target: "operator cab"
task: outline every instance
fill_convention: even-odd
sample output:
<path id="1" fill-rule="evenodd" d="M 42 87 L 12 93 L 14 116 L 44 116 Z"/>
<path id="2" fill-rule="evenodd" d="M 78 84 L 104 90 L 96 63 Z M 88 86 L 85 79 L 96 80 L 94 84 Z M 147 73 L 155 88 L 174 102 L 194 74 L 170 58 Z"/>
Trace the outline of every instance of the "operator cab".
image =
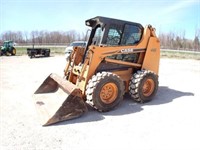
<path id="1" fill-rule="evenodd" d="M 143 27 L 141 24 L 132 22 L 119 20 L 115 19 L 97 16 L 97 17 L 87 20 L 86 20 L 85 24 L 90 27 L 92 27 L 92 29 L 88 42 L 86 49 L 91 45 L 102 46 L 100 45 L 111 46 L 119 46 L 134 45 L 138 43 L 141 39 L 144 28 Z"/>
<path id="2" fill-rule="evenodd" d="M 97 17 L 87 20 L 86 20 L 85 24 L 90 27 L 92 28 L 88 41 L 85 52 L 83 62 L 84 62 L 86 55 L 90 45 L 101 46 L 107 46 L 111 47 L 117 46 L 115 47 L 124 46 L 129 46 L 136 45 L 141 41 L 142 35 L 144 29 L 142 25 L 138 23 L 126 21 L 115 19 L 97 16 Z M 130 54 L 129 53 L 123 54 L 116 54 L 108 56 L 106 58 L 128 62 L 132 62 L 136 63 L 138 61 L 139 55 L 138 53 L 134 53 Z M 106 71 L 110 68 L 116 69 L 123 68 L 127 69 L 127 66 L 112 63 L 108 63 L 102 62 L 97 69 L 99 71 Z"/>

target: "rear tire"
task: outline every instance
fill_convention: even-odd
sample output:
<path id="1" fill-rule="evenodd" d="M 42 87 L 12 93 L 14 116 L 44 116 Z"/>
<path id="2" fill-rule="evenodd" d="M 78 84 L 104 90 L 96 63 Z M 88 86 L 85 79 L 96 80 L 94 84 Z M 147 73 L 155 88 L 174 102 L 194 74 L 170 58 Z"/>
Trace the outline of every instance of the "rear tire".
<path id="1" fill-rule="evenodd" d="M 100 72 L 95 75 L 93 75 L 91 79 L 88 81 L 88 85 L 86 87 L 86 93 L 87 103 L 99 111 L 104 111 L 102 112 L 108 111 L 112 109 L 118 105 L 123 99 L 125 88 L 123 81 L 121 80 L 119 76 L 110 72 Z"/>
<path id="2" fill-rule="evenodd" d="M 51 56 L 50 55 L 50 53 L 46 51 L 44 56 L 47 57 Z"/>
<path id="3" fill-rule="evenodd" d="M 151 101 L 152 99 L 155 95 L 158 89 L 158 75 L 150 71 L 146 70 L 139 70 L 133 75 L 129 84 L 129 93 L 133 99 L 137 102 L 141 102 L 142 103 Z"/>
<path id="4" fill-rule="evenodd" d="M 5 53 L 6 56 L 10 56 L 10 54 L 7 50 Z"/>

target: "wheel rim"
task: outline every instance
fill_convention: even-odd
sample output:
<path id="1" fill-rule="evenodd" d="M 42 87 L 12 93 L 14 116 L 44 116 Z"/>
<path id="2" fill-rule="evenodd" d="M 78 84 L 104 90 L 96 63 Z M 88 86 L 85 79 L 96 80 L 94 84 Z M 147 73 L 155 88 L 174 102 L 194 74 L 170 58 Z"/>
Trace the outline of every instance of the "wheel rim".
<path id="1" fill-rule="evenodd" d="M 112 83 L 108 83 L 106 84 L 102 87 L 102 88 L 100 92 L 100 95 L 101 101 L 107 104 L 109 104 L 115 101 L 117 97 L 118 92 L 118 88 L 117 88 L 116 84 Z"/>
<path id="2" fill-rule="evenodd" d="M 147 97 L 151 95 L 153 92 L 155 87 L 155 83 L 154 83 L 153 79 L 147 79 L 144 83 L 142 91 L 143 91 L 143 95 Z"/>
<path id="3" fill-rule="evenodd" d="M 15 56 L 16 53 L 16 49 L 13 49 L 13 53 Z"/>

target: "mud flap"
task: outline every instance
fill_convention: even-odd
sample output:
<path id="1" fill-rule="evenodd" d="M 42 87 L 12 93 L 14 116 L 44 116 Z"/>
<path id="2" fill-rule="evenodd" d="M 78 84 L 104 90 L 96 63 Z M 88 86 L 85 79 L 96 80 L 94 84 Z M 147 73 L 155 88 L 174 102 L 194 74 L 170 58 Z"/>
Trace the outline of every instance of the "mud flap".
<path id="1" fill-rule="evenodd" d="M 34 102 L 43 126 L 49 125 L 58 122 L 71 119 L 76 118 L 87 112 L 87 107 L 85 103 L 82 98 L 81 90 L 75 85 L 68 81 L 55 74 L 50 74 L 46 79 L 36 91 L 34 94 Z"/>

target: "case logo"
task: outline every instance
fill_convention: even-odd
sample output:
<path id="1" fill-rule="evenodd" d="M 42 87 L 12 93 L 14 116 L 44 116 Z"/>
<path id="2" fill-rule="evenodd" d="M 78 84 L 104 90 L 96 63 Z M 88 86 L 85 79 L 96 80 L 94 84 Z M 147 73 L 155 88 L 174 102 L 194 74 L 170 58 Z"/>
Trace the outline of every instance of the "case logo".
<path id="1" fill-rule="evenodd" d="M 121 53 L 130 53 L 134 51 L 134 49 L 130 48 L 126 49 L 121 49 Z"/>

